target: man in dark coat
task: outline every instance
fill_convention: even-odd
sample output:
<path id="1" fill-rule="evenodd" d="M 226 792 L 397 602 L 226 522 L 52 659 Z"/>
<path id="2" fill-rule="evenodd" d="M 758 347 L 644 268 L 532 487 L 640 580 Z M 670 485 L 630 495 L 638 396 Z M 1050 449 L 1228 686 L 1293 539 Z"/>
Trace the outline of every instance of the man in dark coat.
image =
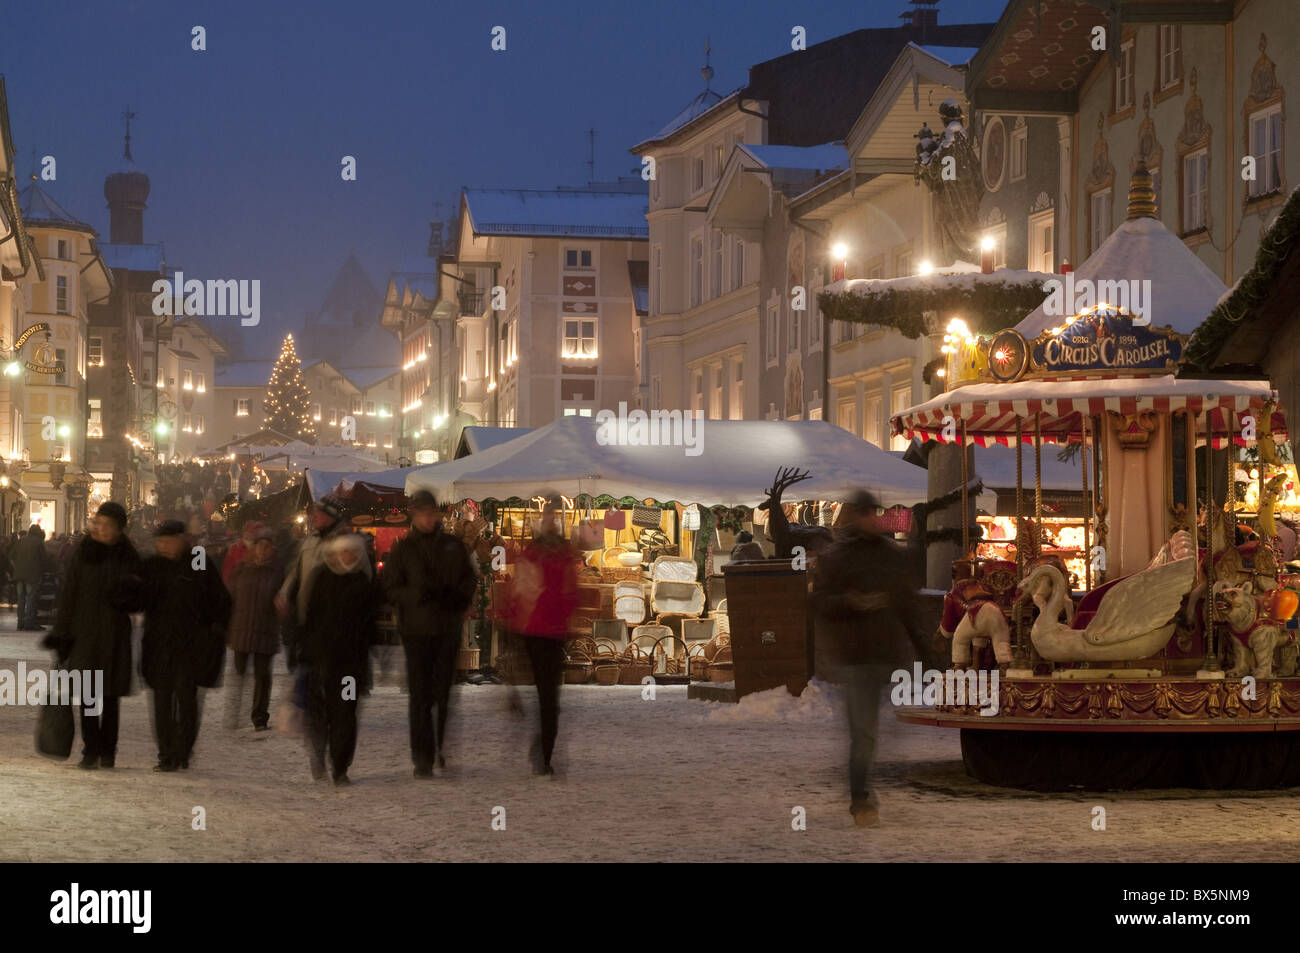
<path id="1" fill-rule="evenodd" d="M 251 553 L 234 567 L 228 581 L 233 601 L 233 610 L 227 637 L 227 645 L 234 653 L 234 665 L 238 680 L 228 698 L 227 723 L 229 727 L 237 727 L 241 708 L 245 678 L 250 655 L 253 663 L 254 683 L 251 716 L 254 730 L 268 730 L 272 659 L 279 647 L 279 623 L 273 602 L 282 582 L 282 573 L 275 560 L 272 529 L 260 525 L 252 535 Z"/>
<path id="2" fill-rule="evenodd" d="M 138 607 L 141 560 L 123 532 L 127 519 L 124 507 L 112 501 L 101 504 L 92 522 L 91 533 L 85 537 L 71 556 L 60 595 L 55 625 L 41 644 L 56 651 L 60 668 L 103 671 L 104 687 L 101 713 L 93 716 L 83 703 L 81 717 L 84 748 L 80 768 L 114 767 L 118 736 L 121 697 L 130 694 L 132 669 L 131 622 L 129 613 Z"/>
<path id="3" fill-rule="evenodd" d="M 831 545 L 817 556 L 812 600 L 817 619 L 818 651 L 823 652 L 845 686 L 850 733 L 850 767 L 851 811 L 858 826 L 873 826 L 878 820 L 878 804 L 869 780 L 875 750 L 881 692 L 900 663 L 912 657 L 908 650 L 908 639 L 919 652 L 923 642 L 915 615 L 917 600 L 906 570 L 907 563 L 897 546 L 880 532 L 877 500 L 862 490 L 845 503 L 842 525 Z"/>
<path id="4" fill-rule="evenodd" d="M 477 575 L 463 541 L 442 529 L 441 510 L 432 494 L 423 490 L 414 492 L 409 503 L 412 524 L 410 532 L 394 546 L 385 563 L 383 582 L 390 602 L 398 607 L 399 627 L 407 663 L 411 752 L 416 777 L 431 777 L 433 766 L 445 767 L 444 745 L 450 694 L 463 619 L 477 588 Z M 438 707 L 435 735 L 433 707 Z"/>
<path id="5" fill-rule="evenodd" d="M 38 524 L 32 524 L 27 533 L 11 548 L 10 557 L 17 586 L 17 630 L 28 630 L 39 629 L 37 622 L 38 594 L 43 575 L 51 561 L 46 552 L 44 532 Z"/>
<path id="6" fill-rule="evenodd" d="M 304 625 L 295 634 L 291 650 L 306 673 L 306 715 L 310 765 L 314 780 L 324 777 L 327 753 L 336 787 L 351 784 L 347 773 L 356 748 L 358 700 L 368 676 L 368 650 L 376 640 L 381 593 L 367 571 L 364 542 L 355 534 L 347 533 L 328 539 L 320 551 L 322 564 L 314 570 Z"/>
<path id="7" fill-rule="evenodd" d="M 142 675 L 154 693 L 154 725 L 160 756 L 155 770 L 168 772 L 187 768 L 199 728 L 198 687 L 211 687 L 218 682 L 224 654 L 224 630 L 230 614 L 231 599 L 216 569 L 203 561 L 197 569 L 184 525 L 179 520 L 165 521 L 155 532 L 155 554 L 144 561 L 141 603 L 145 614 L 141 656 Z"/>
<path id="8" fill-rule="evenodd" d="M 350 533 L 350 528 L 343 518 L 343 501 L 334 494 L 328 494 L 312 504 L 310 516 L 312 533 L 303 540 L 294 559 L 286 565 L 285 579 L 275 600 L 277 612 L 286 617 L 290 633 L 304 625 L 313 582 L 317 570 L 323 563 L 323 549 L 326 543 L 337 536 Z M 373 577 L 373 572 L 367 560 L 363 567 L 368 579 Z M 290 666 L 293 667 L 293 657 L 290 653 Z M 298 641 L 291 638 L 285 641 Z"/>

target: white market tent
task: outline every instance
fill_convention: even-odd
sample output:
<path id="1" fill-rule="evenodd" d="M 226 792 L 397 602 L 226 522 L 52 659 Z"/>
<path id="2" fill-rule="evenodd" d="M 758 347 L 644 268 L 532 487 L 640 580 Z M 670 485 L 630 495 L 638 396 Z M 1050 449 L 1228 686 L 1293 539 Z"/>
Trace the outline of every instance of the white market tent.
<path id="1" fill-rule="evenodd" d="M 613 427 L 602 428 L 595 419 L 571 415 L 508 442 L 461 459 L 408 470 L 405 487 L 408 495 L 422 488 L 444 501 L 529 498 L 547 490 L 571 497 L 582 494 L 732 506 L 754 506 L 766 499 L 764 491 L 780 467 L 795 466 L 810 472 L 812 477 L 787 491 L 786 499 L 843 499 L 860 487 L 874 492 L 885 507 L 926 501 L 927 473 L 836 426 L 820 421 L 703 421 L 698 424 L 698 454 L 688 455 L 684 446 L 601 443 Z"/>
<path id="2" fill-rule="evenodd" d="M 363 472 L 325 471 L 312 468 L 307 469 L 304 474 L 309 492 L 312 500 L 317 500 L 336 489 L 348 490 L 357 482 L 364 482 L 376 486 L 403 490 L 406 477 L 411 471 L 410 467 L 380 471 Z"/>

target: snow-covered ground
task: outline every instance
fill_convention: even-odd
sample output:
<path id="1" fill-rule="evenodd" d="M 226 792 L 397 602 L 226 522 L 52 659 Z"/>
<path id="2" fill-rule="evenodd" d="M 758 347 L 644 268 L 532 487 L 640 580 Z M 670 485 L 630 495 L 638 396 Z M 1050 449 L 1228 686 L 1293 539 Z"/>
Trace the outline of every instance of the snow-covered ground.
<path id="1" fill-rule="evenodd" d="M 189 772 L 157 775 L 146 692 L 124 700 L 117 769 L 85 772 L 75 768 L 81 741 L 67 763 L 52 763 L 33 753 L 34 709 L 0 706 L 0 860 L 300 861 L 523 860 L 589 861 L 922 860 L 1262 861 L 1292 859 L 1300 845 L 1300 801 L 1292 793 L 1226 797 L 1190 791 L 1098 795 L 1038 795 L 988 788 L 964 777 L 956 731 L 901 725 L 885 710 L 879 757 L 881 825 L 865 831 L 852 826 L 845 787 L 846 735 L 835 688 L 814 683 L 801 699 L 755 696 L 736 706 L 688 701 L 685 687 L 658 688 L 654 701 L 642 699 L 641 688 L 584 686 L 563 688 L 558 781 L 531 777 L 525 760 L 536 713 L 534 689 L 522 688 L 529 719 L 524 723 L 508 714 L 504 686 L 456 688 L 447 775 L 429 781 L 412 778 L 407 745 L 406 696 L 388 683 L 362 702 L 359 746 L 347 790 L 311 781 L 300 741 L 280 734 L 227 730 L 221 724 L 227 688 L 209 691 L 195 758 Z M 49 662 L 32 633 L 12 633 L 12 614 L 0 616 L 0 667 Z M 273 691 L 273 709 L 288 690 L 288 675 L 279 670 Z M 1107 830 L 1092 830 L 1092 808 L 1107 810 Z M 196 805 L 205 808 L 207 830 L 190 827 Z M 794 808 L 806 809 L 807 830 L 792 830 Z M 492 829 L 493 809 L 505 807 L 506 830 Z"/>

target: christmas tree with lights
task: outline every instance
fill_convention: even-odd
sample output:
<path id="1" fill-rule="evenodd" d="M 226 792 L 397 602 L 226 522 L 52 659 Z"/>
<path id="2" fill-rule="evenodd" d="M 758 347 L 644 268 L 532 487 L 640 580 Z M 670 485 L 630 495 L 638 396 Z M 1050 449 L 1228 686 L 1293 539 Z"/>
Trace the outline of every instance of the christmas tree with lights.
<path id="1" fill-rule="evenodd" d="M 292 335 L 288 334 L 282 346 L 281 351 L 274 365 L 267 387 L 265 426 L 286 435 L 314 443 L 316 436 L 314 424 L 309 413 L 311 393 L 302 375 L 302 363 L 296 352 Z"/>

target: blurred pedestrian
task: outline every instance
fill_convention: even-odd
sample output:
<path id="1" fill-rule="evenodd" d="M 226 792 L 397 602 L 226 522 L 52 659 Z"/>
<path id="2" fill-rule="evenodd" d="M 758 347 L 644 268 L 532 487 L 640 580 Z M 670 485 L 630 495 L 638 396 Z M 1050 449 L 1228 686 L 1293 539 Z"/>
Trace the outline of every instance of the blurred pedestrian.
<path id="1" fill-rule="evenodd" d="M 38 524 L 32 524 L 25 536 L 21 537 L 11 550 L 10 557 L 17 586 L 17 627 L 19 631 L 40 630 L 38 623 L 38 596 L 43 576 L 49 565 L 44 539 L 46 534 Z"/>
<path id="2" fill-rule="evenodd" d="M 323 564 L 323 545 L 331 539 L 351 532 L 343 517 L 343 501 L 334 494 L 328 494 L 312 504 L 310 515 L 312 531 L 301 543 L 295 559 L 287 566 L 285 578 L 275 602 L 277 611 L 289 620 L 290 629 L 299 628 L 304 624 L 315 570 Z M 364 570 L 369 578 L 371 574 L 369 562 L 365 561 Z"/>
<path id="3" fill-rule="evenodd" d="M 167 520 L 155 532 L 155 553 L 143 562 L 141 604 L 145 616 L 141 655 L 141 673 L 154 694 L 154 725 L 160 758 L 154 770 L 165 772 L 187 769 L 199 729 L 198 688 L 217 685 L 224 659 L 223 634 L 230 615 L 231 600 L 216 570 L 204 561 L 196 568 L 184 523 Z"/>
<path id="4" fill-rule="evenodd" d="M 845 503 L 840 526 L 831 545 L 819 554 L 812 596 L 819 637 L 818 651 L 826 651 L 828 668 L 844 683 L 850 734 L 849 774 L 852 812 L 856 825 L 869 828 L 878 822 L 878 800 L 870 781 L 877 740 L 877 726 L 881 695 L 894 670 L 910 657 L 905 639 L 920 653 L 925 642 L 915 615 L 918 599 L 907 573 L 908 561 L 892 541 L 882 534 L 876 498 L 860 490 Z"/>
<path id="5" fill-rule="evenodd" d="M 522 637 L 535 677 L 540 709 L 540 736 L 533 748 L 534 773 L 553 776 L 552 757 L 558 731 L 558 696 L 564 658 L 564 642 L 569 638 L 571 618 L 577 606 L 577 582 L 582 556 L 563 535 L 562 500 L 553 496 L 544 505 L 538 532 L 519 557 L 508 596 L 506 612 L 509 628 Z"/>
<path id="6" fill-rule="evenodd" d="M 237 562 L 228 580 L 233 597 L 233 611 L 226 643 L 234 654 L 234 665 L 238 680 L 228 702 L 228 726 L 238 725 L 248 662 L 252 659 L 254 681 L 251 718 L 254 731 L 268 731 L 272 660 L 279 647 L 279 625 L 273 599 L 283 582 L 283 574 L 275 559 L 272 529 L 260 525 L 252 534 L 250 556 Z"/>
<path id="7" fill-rule="evenodd" d="M 477 588 L 477 575 L 462 541 L 443 529 L 441 512 L 434 495 L 423 489 L 413 494 L 408 505 L 412 523 L 409 533 L 392 548 L 385 563 L 383 581 L 390 602 L 397 606 L 400 632 L 407 664 L 410 743 L 415 777 L 431 777 L 434 764 L 445 768 L 445 737 L 451 689 L 464 618 Z M 437 708 L 436 727 L 433 711 Z"/>
<path id="8" fill-rule="evenodd" d="M 119 728 L 120 698 L 130 694 L 132 667 L 131 621 L 129 613 L 138 607 L 141 561 L 136 549 L 123 534 L 127 513 L 120 504 L 110 501 L 100 506 L 92 522 L 91 535 L 85 536 L 72 555 L 59 599 L 55 624 L 41 644 L 56 651 L 60 668 L 103 672 L 102 709 L 94 716 L 82 700 L 81 719 L 84 748 L 81 769 L 114 768 Z"/>
<path id="9" fill-rule="evenodd" d="M 381 599 L 379 589 L 366 572 L 366 556 L 363 542 L 356 534 L 343 534 L 327 539 L 320 548 L 321 564 L 316 567 L 308 581 L 309 597 L 302 627 L 295 633 L 292 651 L 305 674 L 307 738 L 312 779 L 324 778 L 327 756 L 335 786 L 351 784 L 348 773 L 356 747 L 358 698 L 368 678 L 368 650 L 376 639 L 376 624 Z"/>

